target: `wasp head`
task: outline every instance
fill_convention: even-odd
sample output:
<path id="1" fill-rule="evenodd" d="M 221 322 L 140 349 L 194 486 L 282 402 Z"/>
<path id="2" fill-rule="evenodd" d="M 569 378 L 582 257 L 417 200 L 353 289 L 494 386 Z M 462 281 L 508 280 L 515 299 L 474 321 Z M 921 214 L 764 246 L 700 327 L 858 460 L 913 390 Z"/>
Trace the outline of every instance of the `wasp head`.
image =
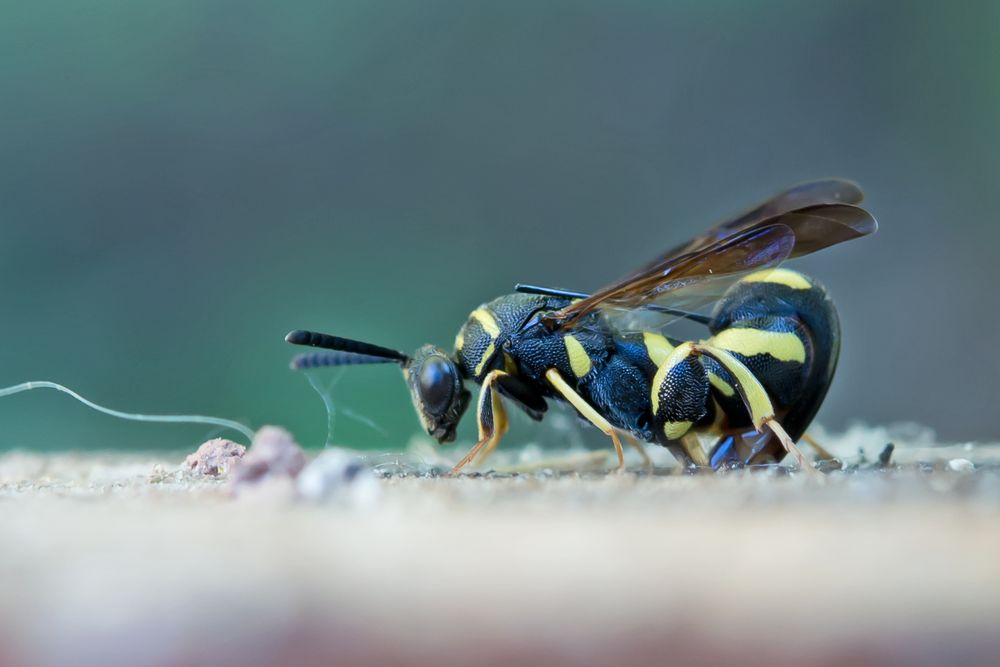
<path id="1" fill-rule="evenodd" d="M 456 364 L 444 351 L 434 345 L 424 345 L 403 366 L 404 373 L 417 414 L 428 434 L 443 443 L 453 441 L 455 437 L 456 428 L 468 405 L 470 398 L 470 392 L 464 388 L 462 379 Z"/>
<path id="2" fill-rule="evenodd" d="M 292 361 L 292 368 L 299 369 L 334 366 L 385 363 L 396 363 L 400 365 L 411 394 L 412 401 L 422 424 L 429 434 L 442 443 L 454 440 L 457 426 L 469 403 L 470 393 L 464 388 L 461 376 L 455 362 L 441 349 L 431 345 L 424 345 L 411 357 L 397 351 L 368 343 L 309 331 L 297 330 L 286 335 L 286 341 L 292 344 L 323 348 L 322 352 L 308 353 L 296 356 Z"/>

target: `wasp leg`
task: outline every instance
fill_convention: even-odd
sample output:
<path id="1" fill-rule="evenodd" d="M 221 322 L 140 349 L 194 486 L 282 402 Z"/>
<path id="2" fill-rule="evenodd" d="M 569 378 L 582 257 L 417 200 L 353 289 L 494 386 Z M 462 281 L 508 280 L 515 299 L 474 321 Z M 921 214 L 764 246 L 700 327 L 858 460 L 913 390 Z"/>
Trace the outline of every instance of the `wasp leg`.
<path id="1" fill-rule="evenodd" d="M 462 460 L 457 463 L 449 473 L 454 475 L 479 455 L 478 463 L 482 463 L 496 448 L 508 427 L 507 415 L 498 391 L 494 391 L 494 386 L 502 377 L 507 375 L 504 371 L 494 370 L 487 375 L 482 384 L 477 412 L 479 435 L 479 441 L 471 449 Z"/>
<path id="2" fill-rule="evenodd" d="M 709 459 L 697 435 L 693 431 L 689 431 L 680 438 L 680 445 L 695 466 L 701 467 L 705 467 L 709 466 Z"/>
<path id="3" fill-rule="evenodd" d="M 699 359 L 699 355 L 692 342 L 686 342 L 673 349 L 659 365 L 651 385 L 650 402 L 655 428 L 665 439 L 665 444 L 683 468 L 706 465 L 708 460 L 696 436 L 691 435 L 692 426 L 705 416 L 710 395 L 710 382 L 704 366 Z"/>
<path id="4" fill-rule="evenodd" d="M 814 469 L 794 442 L 777 421 L 772 403 L 764 388 L 748 368 L 729 352 L 705 343 L 700 343 L 694 346 L 696 351 L 714 359 L 726 369 L 732 377 L 737 390 L 750 415 L 754 428 L 761 433 L 765 427 L 772 431 L 787 452 L 793 456 L 803 470 L 816 474 Z"/>
<path id="5" fill-rule="evenodd" d="M 548 369 L 545 374 L 547 380 L 580 414 L 612 439 L 618 460 L 617 471 L 624 471 L 624 455 L 622 445 L 614 428 L 596 409 L 585 401 L 562 377 L 556 369 Z"/>
<path id="6" fill-rule="evenodd" d="M 627 443 L 637 451 L 642 459 L 644 467 L 651 470 L 654 466 L 653 462 L 646 451 L 642 442 L 630 433 L 626 431 L 620 431 L 621 435 Z"/>
<path id="7" fill-rule="evenodd" d="M 827 450 L 815 439 L 807 433 L 803 434 L 801 439 L 811 446 L 818 456 L 820 460 L 825 461 L 835 460 L 837 458 Z"/>

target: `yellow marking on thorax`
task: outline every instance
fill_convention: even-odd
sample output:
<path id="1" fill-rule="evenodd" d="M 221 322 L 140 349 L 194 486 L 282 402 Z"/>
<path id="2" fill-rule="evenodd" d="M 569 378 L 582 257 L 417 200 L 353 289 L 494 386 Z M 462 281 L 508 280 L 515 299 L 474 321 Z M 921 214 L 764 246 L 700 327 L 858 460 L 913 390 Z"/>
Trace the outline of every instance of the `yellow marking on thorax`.
<path id="1" fill-rule="evenodd" d="M 711 385 L 726 397 L 731 397 L 735 395 L 735 389 L 727 383 L 718 375 L 710 371 L 708 374 L 709 381 Z"/>
<path id="2" fill-rule="evenodd" d="M 478 308 L 471 313 L 470 318 L 476 320 L 490 337 L 494 339 L 500 335 L 500 328 L 493 314 L 488 310 L 484 308 Z"/>
<path id="3" fill-rule="evenodd" d="M 573 335 L 568 334 L 563 337 L 564 343 L 572 371 L 578 379 L 586 376 L 592 368 L 592 363 L 586 351 L 583 346 Z"/>
<path id="4" fill-rule="evenodd" d="M 515 362 L 513 358 L 506 352 L 503 353 L 504 363 L 504 371 L 510 375 L 517 375 L 517 367 Z"/>
<path id="5" fill-rule="evenodd" d="M 659 390 L 669 371 L 691 354 L 694 346 L 692 342 L 685 342 L 675 348 L 658 368 L 651 385 L 651 396 L 652 414 L 656 416 L 659 406 Z"/>
<path id="6" fill-rule="evenodd" d="M 490 341 L 475 369 L 475 374 L 477 377 L 481 375 L 484 369 L 486 364 L 495 351 L 495 344 Z"/>
<path id="7" fill-rule="evenodd" d="M 728 351 L 740 354 L 748 357 L 760 354 L 767 354 L 780 361 L 791 361 L 804 363 L 806 355 L 805 347 L 802 341 L 796 334 L 789 332 L 775 332 L 750 328 L 732 328 L 721 331 L 711 338 L 709 342 Z"/>
<path id="8" fill-rule="evenodd" d="M 464 345 L 464 326 L 456 336 L 454 345 L 456 353 L 460 351 Z"/>
<path id="9" fill-rule="evenodd" d="M 662 364 L 674 349 L 673 345 L 669 343 L 665 337 L 657 333 L 645 332 L 643 338 L 647 353 L 650 359 L 657 368 Z"/>
<path id="10" fill-rule="evenodd" d="M 750 274 L 742 279 L 743 282 L 762 282 L 780 284 L 793 289 L 806 290 L 812 288 L 810 281 L 802 274 L 788 269 L 778 268 L 776 269 L 767 269 Z"/>
<path id="11" fill-rule="evenodd" d="M 496 350 L 495 340 L 500 336 L 500 328 L 492 312 L 482 306 L 473 311 L 470 315 L 469 319 L 478 322 L 484 331 L 491 340 L 483 353 L 474 371 L 477 377 L 481 375 L 486 365 Z M 464 343 L 464 332 L 460 331 L 456 341 L 456 350 L 460 349 Z"/>

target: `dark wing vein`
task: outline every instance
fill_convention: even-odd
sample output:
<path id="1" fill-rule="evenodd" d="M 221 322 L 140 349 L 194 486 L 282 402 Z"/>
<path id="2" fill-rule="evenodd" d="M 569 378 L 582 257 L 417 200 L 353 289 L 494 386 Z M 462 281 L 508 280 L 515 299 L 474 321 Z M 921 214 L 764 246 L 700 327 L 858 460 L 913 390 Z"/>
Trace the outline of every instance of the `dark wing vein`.
<path id="1" fill-rule="evenodd" d="M 784 212 L 761 220 L 752 212 L 740 217 L 741 223 L 727 223 L 728 235 L 714 241 L 685 244 L 683 253 L 673 249 L 632 275 L 564 308 L 546 315 L 543 320 L 550 329 L 571 327 L 596 310 L 626 310 L 647 307 L 651 304 L 669 305 L 691 309 L 718 299 L 733 282 L 753 271 L 776 267 L 786 259 L 805 255 L 836 244 L 872 233 L 877 227 L 874 218 L 862 208 L 848 204 L 821 204 Z"/>

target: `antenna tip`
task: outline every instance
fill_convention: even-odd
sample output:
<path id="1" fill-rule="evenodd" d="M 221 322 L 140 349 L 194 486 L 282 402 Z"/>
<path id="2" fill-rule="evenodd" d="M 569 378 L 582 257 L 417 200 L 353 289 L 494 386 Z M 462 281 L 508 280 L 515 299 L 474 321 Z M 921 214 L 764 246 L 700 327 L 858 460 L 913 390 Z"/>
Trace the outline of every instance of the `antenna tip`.
<path id="1" fill-rule="evenodd" d="M 303 330 L 294 330 L 285 335 L 285 341 L 292 344 L 301 345 L 308 344 L 311 337 L 310 332 Z"/>

